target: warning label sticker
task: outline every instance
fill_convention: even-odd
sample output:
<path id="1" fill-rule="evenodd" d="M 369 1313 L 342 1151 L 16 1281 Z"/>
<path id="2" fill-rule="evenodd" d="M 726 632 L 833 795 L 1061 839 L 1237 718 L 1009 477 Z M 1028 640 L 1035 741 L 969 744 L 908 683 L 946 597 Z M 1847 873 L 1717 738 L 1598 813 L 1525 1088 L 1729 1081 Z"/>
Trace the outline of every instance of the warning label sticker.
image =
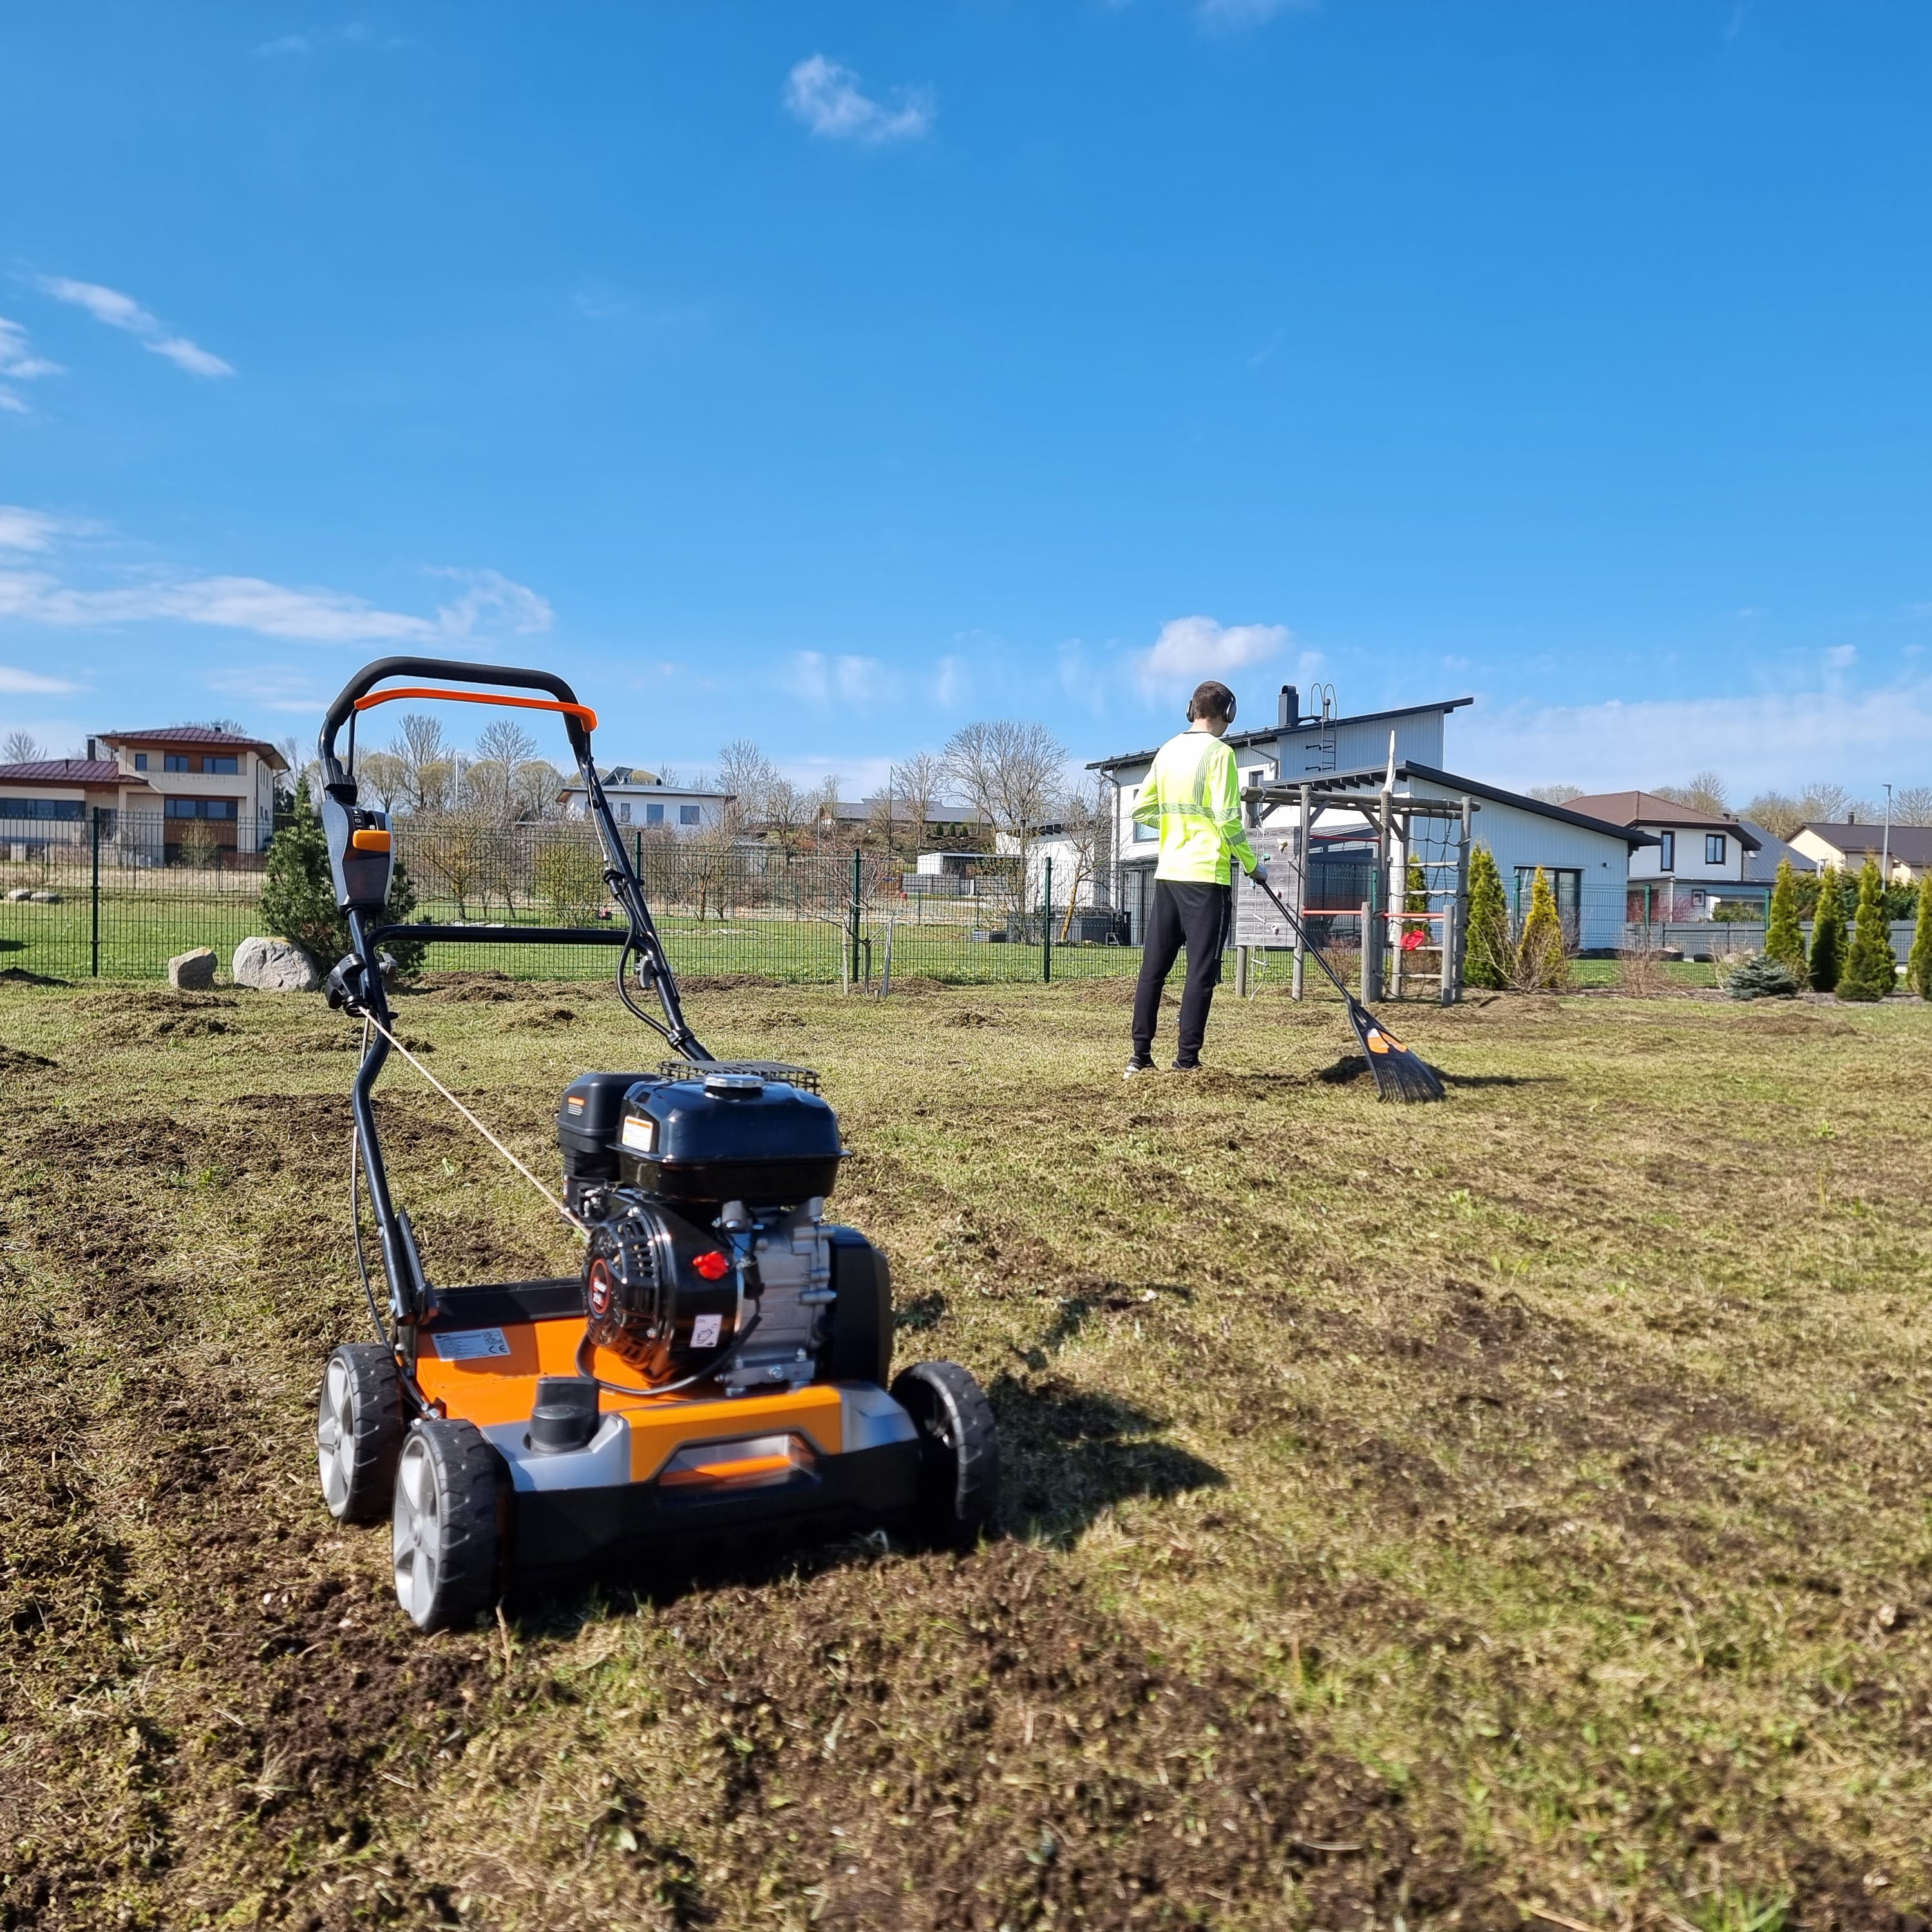
<path id="1" fill-rule="evenodd" d="M 493 1328 L 431 1336 L 431 1340 L 439 1359 L 452 1361 L 494 1357 L 507 1357 L 512 1352 L 502 1328 Z"/>
<path id="2" fill-rule="evenodd" d="M 722 1330 L 722 1316 L 718 1314 L 705 1314 L 694 1317 L 690 1345 L 695 1348 L 713 1348 L 718 1345 Z"/>

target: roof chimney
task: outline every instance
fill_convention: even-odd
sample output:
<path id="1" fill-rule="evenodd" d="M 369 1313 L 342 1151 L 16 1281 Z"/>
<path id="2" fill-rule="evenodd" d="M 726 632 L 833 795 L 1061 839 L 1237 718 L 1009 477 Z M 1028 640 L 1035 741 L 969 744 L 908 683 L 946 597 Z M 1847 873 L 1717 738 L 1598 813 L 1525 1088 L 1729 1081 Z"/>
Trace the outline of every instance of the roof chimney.
<path id="1" fill-rule="evenodd" d="M 1280 689 L 1278 708 L 1278 729 L 1292 730 L 1298 722 L 1299 709 L 1298 692 L 1296 686 L 1285 684 Z"/>
<path id="2" fill-rule="evenodd" d="M 90 736 L 86 741 L 86 758 L 90 761 L 98 760 L 100 755 L 97 738 Z"/>

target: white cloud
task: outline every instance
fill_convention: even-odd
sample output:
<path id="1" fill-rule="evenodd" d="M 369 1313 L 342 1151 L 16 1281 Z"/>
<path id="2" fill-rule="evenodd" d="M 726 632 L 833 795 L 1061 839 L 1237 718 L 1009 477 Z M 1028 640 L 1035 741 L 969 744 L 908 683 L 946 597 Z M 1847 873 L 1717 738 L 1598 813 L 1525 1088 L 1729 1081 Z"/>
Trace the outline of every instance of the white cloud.
<path id="1" fill-rule="evenodd" d="M 888 106 L 862 93 L 856 73 L 821 54 L 814 54 L 796 64 L 788 76 L 784 99 L 789 110 L 815 134 L 827 138 L 854 140 L 871 146 L 922 136 L 932 128 L 936 112 L 929 89 L 900 89 L 895 105 Z"/>
<path id="2" fill-rule="evenodd" d="M 385 610 L 352 594 L 323 589 L 297 589 L 254 577 L 224 575 L 153 580 L 122 587 L 86 589 L 68 585 L 45 570 L 0 569 L 0 616 L 61 628 L 168 620 L 321 644 L 440 643 L 500 630 L 524 634 L 549 628 L 550 608 L 540 596 L 494 571 L 436 572 L 465 582 L 466 591 L 429 617 Z"/>
<path id="3" fill-rule="evenodd" d="M 81 308 L 104 324 L 137 336 L 150 352 L 160 355 L 191 374 L 208 378 L 232 375 L 236 372 L 231 364 L 183 336 L 170 334 L 159 320 L 126 294 L 107 286 L 59 277 L 40 277 L 38 285 L 56 299 Z"/>
<path id="4" fill-rule="evenodd" d="M 0 549 L 22 552 L 42 552 L 50 548 L 55 538 L 67 527 L 60 520 L 41 512 L 15 506 L 0 505 Z"/>
<path id="5" fill-rule="evenodd" d="M 1204 22 L 1214 26 L 1239 28 L 1263 23 L 1280 12 L 1312 10 L 1319 0 L 1198 0 L 1198 14 Z"/>
<path id="6" fill-rule="evenodd" d="M 47 375 L 62 373 L 61 365 L 32 352 L 26 331 L 21 325 L 0 316 L 0 376 L 8 382 L 34 380 Z M 26 401 L 4 382 L 0 382 L 0 409 L 16 414 L 32 413 Z"/>
<path id="7" fill-rule="evenodd" d="M 1209 616 L 1196 615 L 1172 620 L 1164 625 L 1152 648 L 1138 662 L 1141 676 L 1145 686 L 1169 686 L 1219 677 L 1274 656 L 1288 644 L 1292 634 L 1282 625 L 1222 625 Z"/>
<path id="8" fill-rule="evenodd" d="M 0 664 L 0 694 L 14 695 L 68 694 L 84 688 L 75 683 L 15 667 Z"/>
<path id="9" fill-rule="evenodd" d="M 1737 795 L 1831 776 L 1864 788 L 1895 772 L 1905 784 L 1932 777 L 1932 682 L 1920 682 L 1858 692 L 1828 689 L 1742 696 L 1562 706 L 1479 707 L 1451 721 L 1446 758 L 1451 769 L 1514 787 L 1566 781 L 1593 790 L 1655 786 L 1705 768 L 1720 771 Z"/>
<path id="10" fill-rule="evenodd" d="M 835 704 L 848 709 L 863 712 L 898 697 L 899 687 L 897 677 L 876 657 L 842 655 L 832 657 L 813 650 L 796 652 L 782 680 L 784 688 L 814 709 L 827 709 Z"/>
<path id="11" fill-rule="evenodd" d="M 970 680 L 964 662 L 957 655 L 946 654 L 939 659 L 933 688 L 934 700 L 945 709 L 961 707 L 970 695 Z"/>
<path id="12" fill-rule="evenodd" d="M 260 44 L 254 50 L 257 56 L 270 58 L 289 56 L 304 56 L 313 51 L 313 41 L 308 34 L 290 32 Z"/>

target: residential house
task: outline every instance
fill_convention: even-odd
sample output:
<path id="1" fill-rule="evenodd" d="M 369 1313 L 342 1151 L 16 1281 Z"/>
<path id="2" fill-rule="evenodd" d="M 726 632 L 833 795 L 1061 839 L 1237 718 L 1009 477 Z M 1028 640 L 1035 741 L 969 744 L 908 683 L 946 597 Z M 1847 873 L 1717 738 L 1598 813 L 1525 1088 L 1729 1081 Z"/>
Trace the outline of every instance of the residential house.
<path id="1" fill-rule="evenodd" d="M 1398 760 L 1415 759 L 1439 769 L 1444 758 L 1444 723 L 1450 713 L 1474 701 L 1468 698 L 1345 716 L 1334 712 L 1331 694 L 1318 715 L 1304 712 L 1297 686 L 1282 686 L 1279 692 L 1275 720 L 1270 724 L 1227 734 L 1244 788 L 1256 782 L 1330 784 L 1340 772 L 1386 769 L 1392 739 Z M 1158 833 L 1132 820 L 1132 812 L 1157 747 L 1094 760 L 1087 768 L 1100 772 L 1103 782 L 1102 809 L 1107 820 L 1104 850 L 1111 854 L 1098 900 L 1127 913 L 1133 941 L 1138 943 L 1146 908 L 1150 902 Z"/>
<path id="2" fill-rule="evenodd" d="M 1768 904 L 1772 881 L 1758 875 L 1751 862 L 1762 850 L 1763 836 L 1741 820 L 1699 810 L 1640 790 L 1581 796 L 1568 802 L 1570 810 L 1650 834 L 1652 843 L 1632 850 L 1630 868 L 1628 917 L 1632 922 L 1693 922 L 1712 917 L 1722 903 L 1742 901 L 1761 915 Z"/>
<path id="3" fill-rule="evenodd" d="M 44 760 L 0 765 L 0 855 L 18 860 L 36 856 L 48 845 L 80 844 L 92 840 L 94 812 L 100 811 L 102 836 L 115 837 L 124 812 L 158 818 L 161 810 L 161 797 L 143 777 L 124 771 L 116 759 L 99 756 L 99 744 L 92 743 L 87 757 Z"/>
<path id="4" fill-rule="evenodd" d="M 284 754 L 268 742 L 212 727 L 190 724 L 100 734 L 89 746 L 105 747 L 126 778 L 143 782 L 158 797 L 159 826 L 142 824 L 138 843 L 151 845 L 157 832 L 168 860 L 178 857 L 184 833 L 197 822 L 222 851 L 254 854 L 264 850 L 272 836 L 276 777 L 289 769 Z"/>
<path id="5" fill-rule="evenodd" d="M 640 832 L 664 832 L 676 838 L 692 838 L 722 824 L 734 795 L 728 792 L 665 784 L 658 775 L 644 768 L 614 765 L 598 770 L 598 776 L 618 826 Z M 557 796 L 567 814 L 581 818 L 587 809 L 587 790 L 580 780 L 566 784 Z"/>
<path id="6" fill-rule="evenodd" d="M 1518 924 L 1528 910 L 1535 874 L 1542 871 L 1553 893 L 1568 944 L 1580 951 L 1601 952 L 1617 950 L 1623 943 L 1628 877 L 1640 855 L 1655 848 L 1658 835 L 1583 809 L 1581 800 L 1558 806 L 1443 770 L 1415 759 L 1401 759 L 1395 768 L 1396 796 L 1469 803 L 1474 842 L 1487 848 L 1496 862 Z M 1378 791 L 1388 780 L 1387 764 L 1324 778 L 1325 790 Z M 1311 854 L 1311 886 L 1320 878 L 1322 860 Z M 1332 866 L 1346 862 L 1346 854 L 1336 849 L 1327 862 Z M 1287 814 L 1284 808 L 1270 815 L 1277 824 Z M 1338 907 L 1360 902 L 1358 896 L 1335 902 Z M 1396 854 L 1396 867 L 1405 867 L 1405 855 Z"/>
<path id="7" fill-rule="evenodd" d="M 1808 823 L 1792 836 L 1791 848 L 1820 867 L 1834 867 L 1852 873 L 1861 870 L 1868 858 L 1882 862 L 1888 857 L 1888 882 L 1900 884 L 1916 884 L 1932 864 L 1932 827 L 1894 824 L 1888 826 L 1882 822 Z"/>
<path id="8" fill-rule="evenodd" d="M 892 835 L 895 843 L 920 849 L 970 846 L 977 840 L 982 851 L 990 842 L 989 829 L 982 813 L 962 803 L 935 801 L 927 808 L 923 823 L 916 824 L 908 802 L 896 796 L 890 800 Z M 814 829 L 820 838 L 847 845 L 858 843 L 874 835 L 887 802 L 883 794 L 869 798 L 827 803 L 820 807 Z"/>

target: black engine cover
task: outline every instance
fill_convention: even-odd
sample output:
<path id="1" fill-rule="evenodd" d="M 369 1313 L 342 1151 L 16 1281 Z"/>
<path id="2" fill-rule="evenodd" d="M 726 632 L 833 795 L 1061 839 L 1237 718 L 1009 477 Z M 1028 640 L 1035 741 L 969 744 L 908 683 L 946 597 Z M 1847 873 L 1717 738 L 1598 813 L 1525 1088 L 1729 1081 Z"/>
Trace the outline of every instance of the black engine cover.
<path id="1" fill-rule="evenodd" d="M 588 1334 L 592 1343 L 620 1354 L 650 1384 L 668 1382 L 701 1372 L 730 1348 L 736 1336 L 740 1298 L 737 1266 L 730 1251 L 710 1234 L 675 1214 L 632 1197 L 620 1197 L 621 1211 L 592 1225 L 584 1272 Z"/>
<path id="2" fill-rule="evenodd" d="M 708 1220 L 725 1202 L 741 1201 L 753 1208 L 793 1208 L 832 1192 L 843 1152 L 836 1114 L 821 1096 L 781 1082 L 722 1070 L 706 1078 L 639 1083 L 627 1095 L 616 1138 L 620 1172 L 622 1184 L 662 1200 L 708 1208 Z"/>

